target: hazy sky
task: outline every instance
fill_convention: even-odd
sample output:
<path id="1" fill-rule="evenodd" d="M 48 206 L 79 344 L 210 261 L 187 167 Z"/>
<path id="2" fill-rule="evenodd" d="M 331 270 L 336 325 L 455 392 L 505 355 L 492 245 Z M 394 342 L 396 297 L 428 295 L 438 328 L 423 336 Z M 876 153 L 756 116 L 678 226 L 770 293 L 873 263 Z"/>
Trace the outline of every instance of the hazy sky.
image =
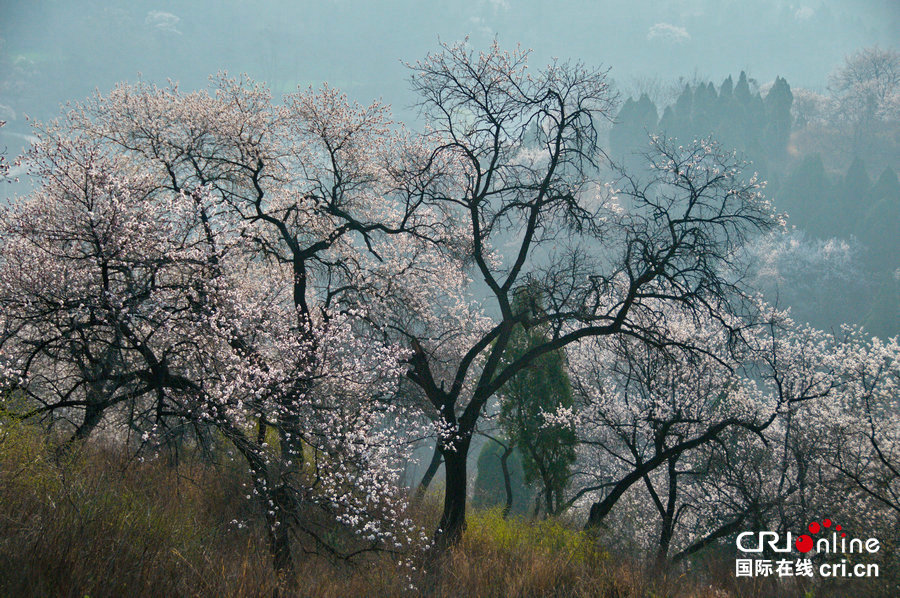
<path id="1" fill-rule="evenodd" d="M 614 79 L 625 89 L 633 89 L 635 78 L 668 80 L 696 75 L 719 82 L 727 74 L 745 70 L 762 83 L 784 75 L 792 85 L 824 89 L 827 74 L 847 54 L 867 45 L 895 46 L 900 38 L 900 3 L 896 0 L 783 1 L 779 0 L 656 0 L 547 2 L 543 0 L 477 0 L 462 2 L 363 1 L 157 0 L 0 0 L 0 102 L 20 120 L 22 112 L 46 119 L 62 101 L 83 98 L 98 86 L 102 91 L 121 79 L 176 79 L 185 87 L 204 85 L 207 74 L 224 69 L 266 80 L 282 91 L 327 80 L 362 101 L 380 96 L 404 116 L 411 101 L 401 60 L 413 61 L 436 49 L 439 40 L 454 41 L 469 35 L 473 45 L 484 46 L 496 36 L 504 46 L 520 43 L 534 50 L 534 60 L 544 62 L 553 56 L 609 66 Z"/>

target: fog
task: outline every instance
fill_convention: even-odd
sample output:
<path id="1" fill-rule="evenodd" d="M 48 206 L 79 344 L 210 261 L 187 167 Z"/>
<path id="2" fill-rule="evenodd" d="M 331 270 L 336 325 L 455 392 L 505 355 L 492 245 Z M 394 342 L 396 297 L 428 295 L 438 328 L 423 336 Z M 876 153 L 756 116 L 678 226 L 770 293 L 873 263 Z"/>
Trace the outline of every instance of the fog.
<path id="1" fill-rule="evenodd" d="M 582 1 L 551 4 L 534 0 L 484 0 L 448 3 L 333 1 L 322 2 L 205 0 L 173 1 L 98 1 L 4 0 L 0 12 L 0 102 L 16 113 L 44 119 L 56 112 L 58 103 L 85 97 L 96 88 L 103 90 L 121 80 L 178 81 L 184 88 L 203 86 L 208 75 L 217 71 L 245 72 L 281 91 L 326 81 L 361 99 L 382 98 L 402 114 L 411 102 L 402 61 L 413 61 L 436 49 L 438 40 L 453 41 L 469 36 L 473 45 L 487 45 L 495 36 L 505 45 L 519 43 L 532 50 L 538 63 L 555 56 L 610 66 L 612 77 L 625 89 L 640 81 L 698 76 L 720 82 L 726 75 L 743 70 L 762 83 L 782 75 L 793 85 L 824 91 L 827 75 L 850 52 L 865 46 L 895 44 L 900 30 L 900 6 L 893 0 L 855 0 L 796 2 L 777 0 L 687 0 Z"/>
<path id="2" fill-rule="evenodd" d="M 468 39 L 473 47 L 485 47 L 495 39 L 502 45 L 532 48 L 535 67 L 557 57 L 607 67 L 621 101 L 616 125 L 606 131 L 612 156 L 625 162 L 653 131 L 681 137 L 710 135 L 742 152 L 769 183 L 767 194 L 796 228 L 790 239 L 765 240 L 751 250 L 758 257 L 757 282 L 771 300 L 793 306 L 797 316 L 829 329 L 843 322 L 862 323 L 878 334 L 897 334 L 900 315 L 897 233 L 900 226 L 897 83 L 883 106 L 864 118 L 839 102 L 833 77 L 848 57 L 866 47 L 896 53 L 900 30 L 900 4 L 893 0 L 854 0 L 797 2 L 762 0 L 581 1 L 552 4 L 535 0 L 486 0 L 440 3 L 333 1 L 312 2 L 270 1 L 3 1 L 0 11 L 0 119 L 8 122 L 0 134 L 0 147 L 12 157 L 30 143 L 28 118 L 43 120 L 59 114 L 60 106 L 109 89 L 118 81 L 176 82 L 183 90 L 203 87 L 214 72 L 245 73 L 268 84 L 276 95 L 327 82 L 362 102 L 378 98 L 391 105 L 396 118 L 416 126 L 417 116 L 404 65 L 438 49 L 440 43 Z M 783 78 L 793 93 L 779 100 L 768 97 L 777 76 Z M 744 99 L 729 105 L 731 89 L 747 88 Z M 24 192 L 25 184 L 7 184 L 4 196 Z M 789 122 L 777 125 L 778 109 Z"/>

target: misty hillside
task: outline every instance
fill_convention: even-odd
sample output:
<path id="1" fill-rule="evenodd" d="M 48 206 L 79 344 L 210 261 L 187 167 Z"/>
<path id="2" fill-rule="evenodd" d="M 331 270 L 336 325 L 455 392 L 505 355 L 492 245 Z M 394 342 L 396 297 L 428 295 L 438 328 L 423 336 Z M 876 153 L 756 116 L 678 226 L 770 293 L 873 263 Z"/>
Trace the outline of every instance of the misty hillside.
<path id="1" fill-rule="evenodd" d="M 466 3 L 230 1 L 0 0 L 0 596 L 400 596 L 870 598 L 900 596 L 900 7 L 895 1 L 689 0 L 543 3 L 532 0 L 481 0 Z"/>

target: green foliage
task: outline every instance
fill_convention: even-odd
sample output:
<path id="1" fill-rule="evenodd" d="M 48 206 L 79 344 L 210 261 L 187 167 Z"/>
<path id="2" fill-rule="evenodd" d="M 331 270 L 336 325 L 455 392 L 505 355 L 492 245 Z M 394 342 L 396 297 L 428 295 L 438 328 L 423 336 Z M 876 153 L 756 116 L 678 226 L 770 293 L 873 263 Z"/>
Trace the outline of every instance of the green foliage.
<path id="1" fill-rule="evenodd" d="M 625 102 L 615 119 L 615 124 L 610 132 L 610 151 L 616 159 L 626 161 L 632 168 L 643 168 L 643 163 L 632 155 L 635 148 L 645 149 L 647 142 L 647 135 L 656 131 L 659 118 L 656 106 L 645 93 L 636 101 L 630 98 Z"/>
<path id="2" fill-rule="evenodd" d="M 778 207 L 789 212 L 791 218 L 791 222 L 814 233 L 818 233 L 820 228 L 820 217 L 823 209 L 829 202 L 832 185 L 826 174 L 821 155 L 817 153 L 812 155 L 805 157 L 789 175 L 782 190 Z"/>
<path id="3" fill-rule="evenodd" d="M 595 536 L 580 530 L 576 530 L 557 518 L 550 518 L 533 522 L 518 518 L 503 518 L 501 509 L 496 508 L 473 513 L 468 522 L 467 534 L 470 541 L 474 539 L 489 543 L 506 552 L 526 552 L 562 556 L 567 560 L 576 562 L 597 564 L 608 559 L 610 555 L 600 547 Z"/>
<path id="4" fill-rule="evenodd" d="M 729 75 L 717 91 L 712 82 L 686 83 L 673 105 L 663 107 L 661 119 L 655 105 L 644 95 L 637 101 L 630 98 L 624 103 L 610 132 L 611 155 L 632 171 L 637 172 L 642 168 L 634 155 L 647 149 L 647 133 L 657 133 L 678 139 L 685 143 L 693 139 L 711 136 L 726 146 L 734 147 L 752 161 L 756 170 L 766 176 L 770 173 L 777 173 L 787 158 L 787 149 L 792 129 L 791 107 L 793 102 L 793 95 L 786 80 L 779 76 L 764 99 L 753 87 L 755 83 L 742 71 L 736 85 Z"/>
<path id="5" fill-rule="evenodd" d="M 787 82 L 784 78 L 776 77 L 775 82 L 765 98 L 766 118 L 766 128 L 765 133 L 766 143 L 773 156 L 782 160 L 785 158 L 790 135 L 792 122 L 791 109 L 793 101 L 793 95 Z"/>
<path id="6" fill-rule="evenodd" d="M 567 427 L 546 425 L 543 414 L 556 412 L 559 407 L 573 407 L 573 397 L 567 371 L 565 351 L 558 350 L 547 352 L 538 357 L 522 371 L 513 376 L 500 392 L 500 422 L 508 438 L 522 451 L 525 478 L 528 483 L 540 481 L 547 513 L 555 513 L 561 505 L 563 492 L 568 482 L 571 466 L 575 461 L 576 438 L 573 430 Z M 541 326 L 517 326 L 502 359 L 509 365 L 531 349 L 549 341 L 548 332 Z M 534 313 L 541 313 L 540 299 L 531 288 L 523 288 L 515 295 L 513 308 L 518 314 L 526 309 Z"/>

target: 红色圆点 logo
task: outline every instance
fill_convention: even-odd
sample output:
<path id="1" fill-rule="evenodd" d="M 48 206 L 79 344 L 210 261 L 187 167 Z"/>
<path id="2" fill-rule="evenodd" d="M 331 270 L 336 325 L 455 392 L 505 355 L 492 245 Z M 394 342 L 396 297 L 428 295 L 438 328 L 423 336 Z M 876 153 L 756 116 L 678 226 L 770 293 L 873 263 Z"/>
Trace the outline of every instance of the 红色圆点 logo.
<path id="1" fill-rule="evenodd" d="M 782 534 L 772 531 L 751 532 L 746 530 L 736 537 L 736 547 L 746 557 L 736 559 L 736 577 L 792 577 L 801 576 L 812 577 L 817 574 L 821 577 L 879 577 L 878 563 L 866 562 L 866 556 L 876 554 L 881 548 L 879 540 L 871 537 L 866 539 L 848 536 L 847 531 L 827 517 L 820 521 L 814 521 L 809 524 L 806 532 L 796 535 L 789 532 Z"/>

